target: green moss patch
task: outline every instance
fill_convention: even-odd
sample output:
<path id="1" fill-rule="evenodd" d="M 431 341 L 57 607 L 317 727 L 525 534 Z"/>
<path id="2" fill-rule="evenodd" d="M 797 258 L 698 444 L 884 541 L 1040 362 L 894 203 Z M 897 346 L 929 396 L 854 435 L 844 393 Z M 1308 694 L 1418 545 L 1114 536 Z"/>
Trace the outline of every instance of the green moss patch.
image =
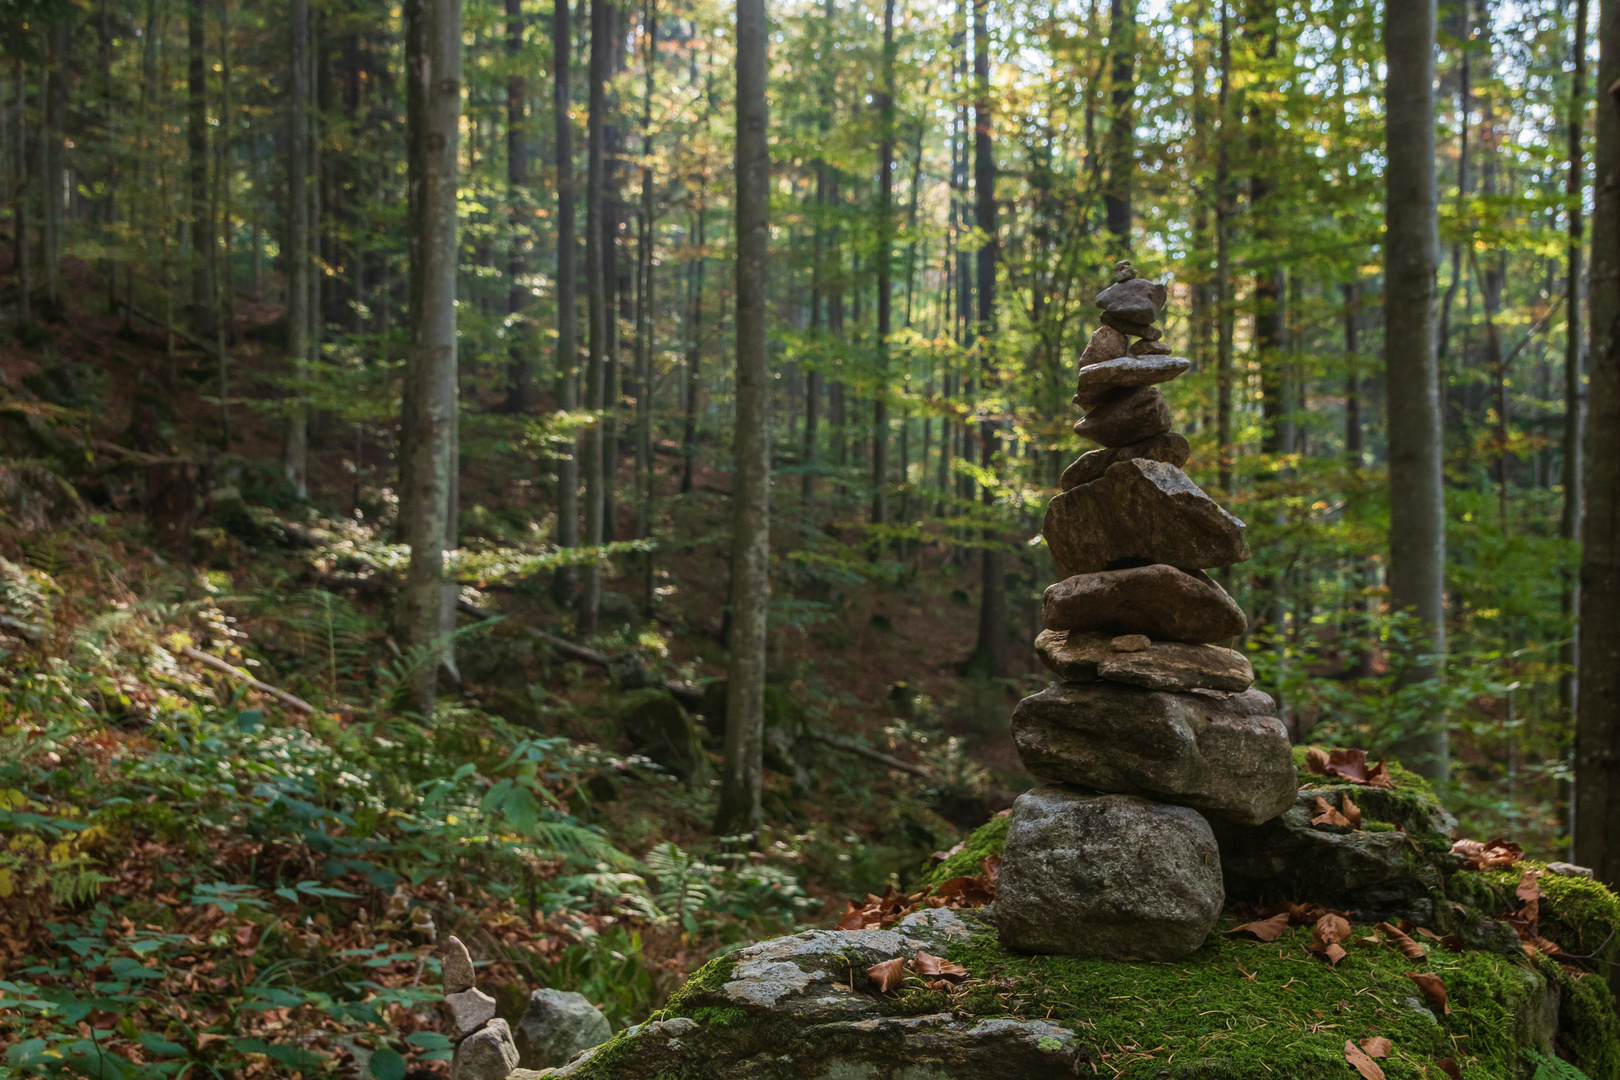
<path id="1" fill-rule="evenodd" d="M 961 849 L 927 872 L 923 879 L 923 885 L 937 885 L 956 877 L 976 875 L 980 873 L 980 863 L 986 857 L 1002 853 L 1011 819 L 1010 813 L 994 817 L 970 834 Z"/>

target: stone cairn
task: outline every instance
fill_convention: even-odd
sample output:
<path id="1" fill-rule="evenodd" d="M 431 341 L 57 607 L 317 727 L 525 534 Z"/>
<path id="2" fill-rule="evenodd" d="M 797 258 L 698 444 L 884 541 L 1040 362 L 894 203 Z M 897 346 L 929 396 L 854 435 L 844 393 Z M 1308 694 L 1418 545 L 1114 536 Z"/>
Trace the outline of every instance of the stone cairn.
<path id="1" fill-rule="evenodd" d="M 494 998 L 476 988 L 473 962 L 463 942 L 451 935 L 447 940 L 441 954 L 444 999 L 442 1006 L 449 1037 L 456 1043 L 450 1070 L 452 1080 L 504 1080 L 519 1064 L 519 1054 L 507 1021 L 496 1016 L 497 1004 Z"/>
<path id="2" fill-rule="evenodd" d="M 1216 644 L 1245 632 L 1241 607 L 1204 572 L 1248 559 L 1243 523 L 1220 507 L 1182 472 L 1190 444 L 1175 431 L 1161 385 L 1189 370 L 1189 360 L 1171 355 L 1155 322 L 1167 296 L 1165 285 L 1139 278 L 1128 261 L 1121 261 L 1112 284 L 1097 297 L 1102 323 L 1081 355 L 1075 402 L 1086 411 L 1075 433 L 1101 445 L 1069 466 L 1046 513 L 1043 535 L 1064 578 L 1045 591 L 1043 630 L 1035 645 L 1044 663 L 1065 681 L 1019 702 L 1011 726 L 1023 764 L 1045 784 L 1018 798 L 1012 813 L 994 909 L 1002 944 L 1023 952 L 1168 960 L 1197 950 L 1213 927 L 1225 899 L 1218 850 L 1207 816 L 1251 826 L 1278 816 L 1294 804 L 1297 779 L 1287 736 L 1270 696 L 1251 688 L 1254 673 L 1244 655 Z"/>

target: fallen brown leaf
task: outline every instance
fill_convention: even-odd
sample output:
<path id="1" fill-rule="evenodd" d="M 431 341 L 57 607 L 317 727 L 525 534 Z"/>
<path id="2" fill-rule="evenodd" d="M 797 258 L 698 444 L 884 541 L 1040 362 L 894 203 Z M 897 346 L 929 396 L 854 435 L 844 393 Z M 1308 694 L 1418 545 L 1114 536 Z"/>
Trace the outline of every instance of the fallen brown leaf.
<path id="1" fill-rule="evenodd" d="M 1368 769 L 1366 751 L 1359 749 L 1336 749 L 1328 752 L 1312 746 L 1307 753 L 1307 772 L 1350 781 L 1354 783 L 1389 788 L 1395 787 L 1385 764 L 1381 760 L 1374 768 Z"/>
<path id="2" fill-rule="evenodd" d="M 1314 798 L 1313 812 L 1317 815 L 1310 820 L 1313 827 L 1325 826 L 1346 827 L 1351 827 L 1351 821 L 1328 803 L 1319 795 Z"/>
<path id="3" fill-rule="evenodd" d="M 1254 921 L 1237 926 L 1227 932 L 1233 934 L 1246 933 L 1251 935 L 1261 942 L 1273 942 L 1287 930 L 1290 920 L 1288 913 L 1284 912 L 1267 919 Z"/>
<path id="4" fill-rule="evenodd" d="M 1444 940 L 1441 935 L 1427 928 L 1419 927 L 1414 931 L 1420 935 L 1435 941 L 1440 942 Z"/>
<path id="5" fill-rule="evenodd" d="M 1347 819 L 1352 829 L 1360 830 L 1362 823 L 1362 812 L 1346 792 L 1342 798 L 1340 809 L 1341 814 Z"/>
<path id="6" fill-rule="evenodd" d="M 1533 870 L 1526 870 L 1516 890 L 1515 895 L 1523 905 L 1518 913 L 1532 928 L 1537 924 L 1539 916 L 1539 902 L 1541 895 L 1539 887 L 1538 873 Z"/>
<path id="7" fill-rule="evenodd" d="M 1408 959 L 1421 960 L 1425 958 L 1426 954 L 1421 946 L 1413 938 L 1387 922 L 1382 922 L 1377 925 L 1381 931 L 1385 932 Z"/>
<path id="8" fill-rule="evenodd" d="M 1344 1052 L 1347 1062 L 1366 1080 L 1385 1080 L 1385 1075 L 1380 1066 L 1352 1041 L 1347 1040 L 1344 1047 Z"/>
<path id="9" fill-rule="evenodd" d="M 1446 1057 L 1436 1063 L 1438 1068 L 1449 1077 L 1453 1080 L 1462 1080 L 1462 1072 L 1456 1062 L 1451 1057 Z"/>
<path id="10" fill-rule="evenodd" d="M 1468 839 L 1459 839 L 1453 843 L 1452 852 L 1463 857 L 1466 868 L 1473 870 L 1483 870 L 1504 868 L 1518 861 L 1523 855 L 1522 846 L 1499 836 L 1484 842 Z"/>
<path id="11" fill-rule="evenodd" d="M 920 950 L 918 955 L 911 963 L 910 968 L 919 975 L 927 976 L 967 977 L 968 973 L 966 968 L 956 963 Z"/>
<path id="12" fill-rule="evenodd" d="M 1445 985 L 1439 976 L 1425 972 L 1408 972 L 1404 975 L 1412 980 L 1437 1004 L 1441 1007 L 1444 1014 L 1449 1015 L 1451 1011 L 1449 1007 L 1447 991 Z"/>
<path id="13" fill-rule="evenodd" d="M 1339 915 L 1329 912 L 1318 919 L 1313 929 L 1314 944 L 1310 948 L 1326 957 L 1331 966 L 1336 966 L 1347 954 L 1341 944 L 1350 938 L 1351 928 L 1347 920 Z"/>
<path id="14" fill-rule="evenodd" d="M 878 991 L 886 993 L 900 983 L 903 977 L 904 957 L 897 957 L 872 966 L 867 969 L 866 975 L 877 984 Z"/>
<path id="15" fill-rule="evenodd" d="M 1392 1050 L 1392 1041 L 1386 1037 L 1378 1036 L 1362 1039 L 1359 1046 L 1368 1056 L 1376 1058 L 1386 1058 Z"/>

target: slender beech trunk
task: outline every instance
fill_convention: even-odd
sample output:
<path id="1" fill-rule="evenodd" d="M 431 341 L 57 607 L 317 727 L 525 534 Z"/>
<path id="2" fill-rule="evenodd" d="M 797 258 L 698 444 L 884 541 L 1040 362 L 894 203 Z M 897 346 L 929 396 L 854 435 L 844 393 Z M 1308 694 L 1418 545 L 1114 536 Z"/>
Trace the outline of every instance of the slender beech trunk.
<path id="1" fill-rule="evenodd" d="M 420 664 L 414 674 L 416 701 L 423 718 L 431 717 L 440 664 L 455 672 L 447 632 L 453 625 L 455 583 L 444 579 L 442 564 L 446 542 L 454 527 L 455 507 L 453 502 L 457 392 L 456 302 L 458 238 L 457 203 L 459 124 L 461 113 L 461 0 L 408 0 L 406 11 L 410 280 L 409 329 L 403 441 L 412 448 L 401 511 L 410 558 L 405 595 L 406 625 L 411 646 L 419 650 L 433 648 L 432 658 Z"/>
<path id="2" fill-rule="evenodd" d="M 212 332 L 212 315 L 216 298 L 212 278 L 214 239 L 214 216 L 211 210 L 209 192 L 205 9 L 206 0 L 190 0 L 187 10 L 188 52 L 188 120 L 187 125 L 189 218 L 192 246 L 191 261 L 192 323 L 199 336 Z"/>
<path id="3" fill-rule="evenodd" d="M 554 0 L 553 21 L 554 79 L 553 86 L 553 116 L 555 129 L 557 186 L 557 269 L 556 273 L 557 337 L 555 360 L 558 406 L 571 413 L 580 407 L 576 327 L 577 245 L 575 235 L 575 174 L 573 164 L 573 125 L 569 115 L 572 39 L 569 0 Z M 572 548 L 579 544 L 579 482 L 580 440 L 576 434 L 572 448 L 557 464 L 557 540 L 559 547 Z M 572 606 L 577 585 L 575 567 L 559 567 L 553 581 L 553 598 L 559 606 Z"/>
<path id="4" fill-rule="evenodd" d="M 889 520 L 888 484 L 889 418 L 888 414 L 889 338 L 892 332 L 892 287 L 894 132 L 895 123 L 894 82 L 895 43 L 894 38 L 894 0 L 884 0 L 883 50 L 880 97 L 879 200 L 876 238 L 877 338 L 878 376 L 874 400 L 872 463 L 873 494 L 870 519 L 874 524 L 887 525 Z"/>
<path id="5" fill-rule="evenodd" d="M 761 822 L 762 758 L 769 588 L 769 431 L 770 379 L 767 338 L 767 295 L 770 161 L 767 137 L 767 23 L 764 0 L 737 0 L 736 119 L 736 416 L 731 585 L 731 626 L 724 769 L 715 832 L 725 834 L 756 830 Z"/>
<path id="6" fill-rule="evenodd" d="M 526 223 L 530 203 L 527 197 L 528 174 L 527 85 L 520 59 L 524 46 L 525 23 L 521 0 L 505 0 L 506 50 L 511 67 L 506 86 L 507 140 L 507 204 L 509 239 L 507 267 L 507 310 L 511 343 L 508 350 L 507 394 L 506 407 L 517 414 L 529 411 L 534 405 L 533 339 L 525 315 L 529 300 L 527 254 L 531 233 Z"/>
<path id="7" fill-rule="evenodd" d="M 636 457 L 637 491 L 635 538 L 650 536 L 655 488 L 652 446 L 652 414 L 655 282 L 654 257 L 656 200 L 654 190 L 652 110 L 658 52 L 658 18 L 655 0 L 646 0 L 643 17 L 646 45 L 642 134 L 641 195 L 636 312 L 637 316 L 637 344 Z M 654 553 L 649 550 L 643 557 L 647 606 L 650 611 L 653 601 Z"/>
<path id="8" fill-rule="evenodd" d="M 978 316 L 981 386 L 987 391 L 993 381 L 996 325 L 995 286 L 999 250 L 990 92 L 987 0 L 974 0 L 974 167 L 976 198 L 976 223 L 985 239 L 977 254 Z M 988 675 L 1000 678 L 1009 674 L 1009 632 L 1006 601 L 1006 558 L 997 529 L 986 529 L 982 557 L 981 605 L 975 659 Z M 999 442 L 995 421 L 985 420 L 980 425 L 980 465 L 987 473 L 995 468 Z M 993 507 L 996 496 L 993 486 L 983 486 L 980 497 L 986 507 Z"/>
<path id="9" fill-rule="evenodd" d="M 682 472 L 680 490 L 683 494 L 692 491 L 696 452 L 698 401 L 701 386 L 700 377 L 704 276 L 705 262 L 704 247 L 706 240 L 706 207 L 700 189 L 698 206 L 695 214 L 694 249 L 686 340 L 685 374 L 686 384 L 682 452 Z"/>
<path id="10" fill-rule="evenodd" d="M 1584 177 L 1583 142 L 1586 96 L 1588 0 L 1574 0 L 1573 69 L 1567 126 L 1568 164 L 1566 183 L 1568 234 L 1566 257 L 1566 309 L 1567 329 L 1564 358 L 1564 421 L 1561 483 L 1563 494 L 1560 535 L 1566 542 L 1579 539 L 1581 516 L 1581 450 L 1584 407 L 1581 380 L 1583 345 L 1580 300 L 1582 270 Z M 1560 648 L 1560 660 L 1565 669 L 1559 680 L 1560 704 L 1566 715 L 1574 721 L 1576 704 L 1576 642 L 1573 638 Z M 1560 605 L 1563 616 L 1575 626 L 1578 603 L 1573 575 L 1566 568 L 1560 575 Z"/>
<path id="11" fill-rule="evenodd" d="M 291 362 L 294 384 L 284 437 L 283 471 L 297 498 L 307 497 L 307 442 L 308 415 L 303 383 L 308 378 L 310 263 L 308 106 L 309 66 L 309 21 L 308 0 L 289 0 L 288 19 L 290 26 L 290 67 L 288 78 L 287 178 L 288 186 L 285 238 L 286 308 L 285 316 L 287 355 Z M 404 482 L 408 476 L 409 440 L 402 443 L 401 476 Z"/>
<path id="12" fill-rule="evenodd" d="M 1342 286 L 1344 298 L 1344 313 L 1343 317 L 1346 364 L 1345 387 L 1346 408 L 1345 413 L 1345 446 L 1348 462 L 1352 468 L 1362 468 L 1363 438 L 1363 425 L 1361 411 L 1361 388 L 1359 374 L 1358 318 L 1359 314 L 1359 282 L 1352 281 Z"/>
<path id="13" fill-rule="evenodd" d="M 14 100 L 17 104 L 17 117 L 15 139 L 13 198 L 13 265 L 16 269 L 18 284 L 17 325 L 20 330 L 31 323 L 32 286 L 29 245 L 29 175 L 27 169 L 27 68 L 23 59 L 18 57 L 14 59 Z"/>
<path id="14" fill-rule="evenodd" d="M 612 10 L 608 0 L 591 0 L 591 36 L 589 70 L 589 111 L 587 135 L 587 172 L 586 274 L 588 319 L 588 356 L 584 407 L 597 417 L 584 434 L 585 505 L 584 516 L 585 545 L 595 547 L 603 544 L 605 499 L 604 484 L 604 428 L 607 422 L 607 404 L 604 398 L 611 313 L 608 307 L 605 248 L 610 241 L 605 211 L 607 83 L 611 57 Z M 583 634 L 596 631 L 601 589 L 601 566 L 593 560 L 584 566 L 578 606 L 578 627 Z"/>
<path id="15" fill-rule="evenodd" d="M 1442 423 L 1438 390 L 1435 309 L 1438 252 L 1434 128 L 1436 0 L 1409 0 L 1385 9 L 1387 153 L 1386 179 L 1385 312 L 1386 393 L 1391 517 L 1388 577 L 1392 609 L 1414 613 L 1421 625 L 1401 676 L 1408 682 L 1438 677 L 1445 646 L 1444 613 L 1445 520 L 1441 459 Z M 1421 775 L 1444 781 L 1448 773 L 1448 734 L 1443 716 L 1436 716 L 1426 729 L 1410 733 L 1395 746 L 1395 754 Z"/>
<path id="16" fill-rule="evenodd" d="M 1233 206 L 1230 160 L 1231 130 L 1231 41 L 1229 0 L 1220 0 L 1220 38 L 1218 104 L 1219 122 L 1215 186 L 1217 359 L 1216 370 L 1216 420 L 1218 455 L 1218 484 L 1227 497 L 1234 493 L 1233 461 L 1235 452 L 1233 439 L 1234 334 L 1232 304 L 1230 241 Z M 1219 574 L 1225 580 L 1230 580 L 1230 569 Z"/>
<path id="17" fill-rule="evenodd" d="M 1114 248 L 1121 258 L 1129 253 L 1132 217 L 1131 180 L 1134 169 L 1133 106 L 1136 53 L 1136 0 L 1110 0 L 1109 49 L 1112 61 L 1112 117 L 1107 155 L 1107 186 L 1104 196 L 1107 226 L 1115 241 Z"/>
<path id="18" fill-rule="evenodd" d="M 1600 0 L 1596 138 L 1593 163 L 1595 193 L 1588 295 L 1589 343 L 1588 421 L 1584 435 L 1584 503 L 1580 589 L 1579 687 L 1577 696 L 1575 858 L 1611 887 L 1620 887 L 1620 88 L 1620 0 Z"/>

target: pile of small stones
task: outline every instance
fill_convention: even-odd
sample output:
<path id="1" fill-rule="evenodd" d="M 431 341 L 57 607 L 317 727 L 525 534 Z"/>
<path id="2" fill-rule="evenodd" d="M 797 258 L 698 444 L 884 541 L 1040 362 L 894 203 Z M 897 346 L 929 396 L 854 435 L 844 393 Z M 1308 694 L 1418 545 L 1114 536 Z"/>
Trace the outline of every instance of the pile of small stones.
<path id="1" fill-rule="evenodd" d="M 1113 283 L 1096 297 L 1102 321 L 1082 354 L 1074 402 L 1086 411 L 1074 431 L 1101 446 L 1069 465 L 1044 520 L 1043 536 L 1064 578 L 1047 589 L 1037 652 L 1063 682 L 1019 702 L 1011 726 L 1023 763 L 1046 784 L 1020 797 L 1013 810 L 994 910 L 1001 939 L 1006 947 L 1024 952 L 1171 959 L 1196 950 L 1212 928 L 1224 901 L 1219 853 L 1206 815 L 1249 826 L 1271 820 L 1294 805 L 1297 779 L 1287 736 L 1270 696 L 1251 688 L 1254 673 L 1244 655 L 1216 644 L 1242 635 L 1247 625 L 1241 607 L 1205 572 L 1248 559 L 1245 526 L 1193 483 L 1181 469 L 1191 453 L 1186 437 L 1171 430 L 1171 412 L 1160 386 L 1188 371 L 1190 361 L 1170 354 L 1155 323 L 1168 295 L 1165 285 L 1140 278 L 1129 262 L 1119 263 Z"/>

